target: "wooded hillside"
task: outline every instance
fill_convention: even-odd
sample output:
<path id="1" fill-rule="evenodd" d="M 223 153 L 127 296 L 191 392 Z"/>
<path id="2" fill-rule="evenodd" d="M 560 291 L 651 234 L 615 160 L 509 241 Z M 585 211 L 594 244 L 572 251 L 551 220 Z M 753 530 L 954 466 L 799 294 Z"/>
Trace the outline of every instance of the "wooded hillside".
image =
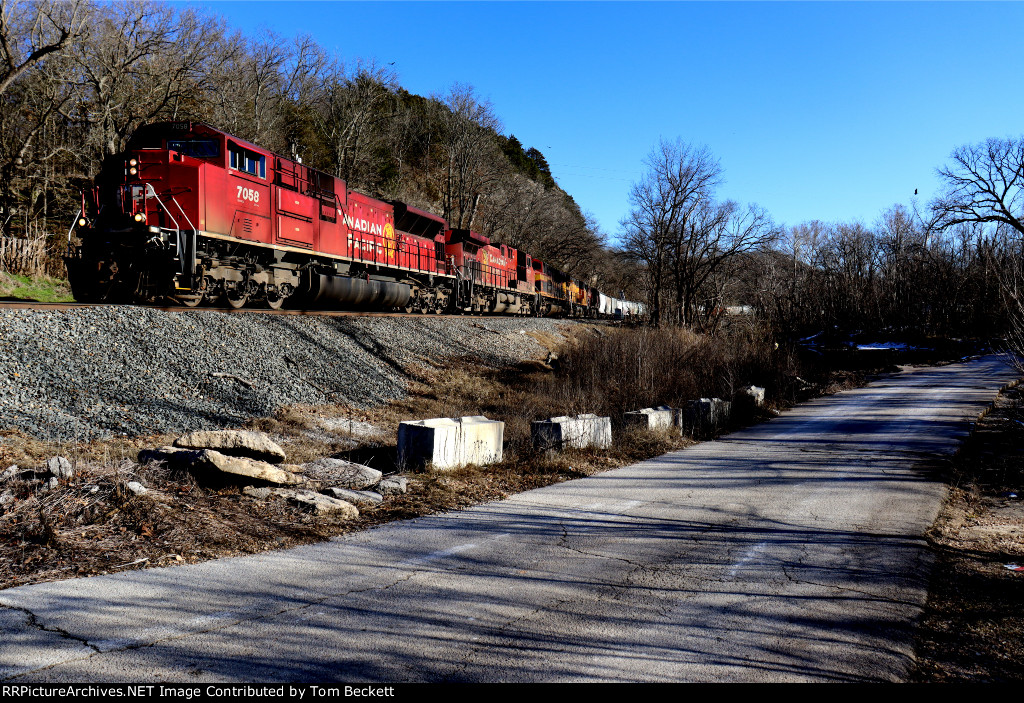
<path id="1" fill-rule="evenodd" d="M 0 235 L 36 238 L 66 234 L 78 211 L 79 189 L 95 176 L 105 158 L 122 150 L 133 131 L 143 123 L 161 120 L 199 120 L 347 180 L 350 188 L 382 198 L 400 200 L 446 217 L 453 227 L 470 228 L 529 252 L 608 291 L 631 287 L 629 275 L 604 246 L 604 235 L 556 183 L 542 153 L 507 135 L 492 106 L 470 87 L 456 84 L 446 94 L 424 97 L 407 92 L 389 67 L 330 54 L 308 37 L 244 36 L 214 16 L 155 2 L 112 3 L 0 0 Z"/>

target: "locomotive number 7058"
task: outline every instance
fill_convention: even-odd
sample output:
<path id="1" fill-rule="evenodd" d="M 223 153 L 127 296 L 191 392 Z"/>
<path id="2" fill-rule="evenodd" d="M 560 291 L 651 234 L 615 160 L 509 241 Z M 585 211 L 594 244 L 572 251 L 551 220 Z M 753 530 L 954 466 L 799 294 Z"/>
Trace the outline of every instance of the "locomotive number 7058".
<path id="1" fill-rule="evenodd" d="M 260 197 L 260 193 L 253 189 L 245 188 L 241 186 L 237 186 L 237 197 L 241 200 L 247 200 L 258 204 Z"/>

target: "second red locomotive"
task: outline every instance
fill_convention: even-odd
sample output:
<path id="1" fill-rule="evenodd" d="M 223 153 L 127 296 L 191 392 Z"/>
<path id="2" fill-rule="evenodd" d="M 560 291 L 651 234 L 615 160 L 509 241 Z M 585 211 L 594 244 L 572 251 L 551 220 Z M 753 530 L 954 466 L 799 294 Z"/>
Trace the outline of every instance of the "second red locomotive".
<path id="1" fill-rule="evenodd" d="M 497 244 L 475 231 L 450 229 L 444 219 L 397 201 L 385 202 L 348 189 L 344 181 L 200 123 L 172 122 L 143 126 L 132 136 L 124 153 L 106 161 L 94 187 L 84 194 L 77 244 L 66 258 L 72 290 L 77 300 L 133 302 L 172 298 L 188 306 L 221 299 L 234 308 L 257 303 L 279 309 L 287 300 L 304 307 L 351 307 L 440 313 L 450 311 L 525 314 L 586 315 L 605 311 L 604 296 L 514 248 Z M 634 311 L 624 303 L 618 310 Z"/>

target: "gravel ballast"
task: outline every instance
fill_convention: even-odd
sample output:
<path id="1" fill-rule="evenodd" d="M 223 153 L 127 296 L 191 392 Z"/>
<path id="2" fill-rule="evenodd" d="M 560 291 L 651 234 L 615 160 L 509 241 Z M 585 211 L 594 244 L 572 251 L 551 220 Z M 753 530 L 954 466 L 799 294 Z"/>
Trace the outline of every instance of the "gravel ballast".
<path id="1" fill-rule="evenodd" d="M 562 321 L 528 318 L 507 318 L 279 316 L 255 313 L 230 314 L 208 311 L 171 312 L 135 307 L 108 307 L 54 311 L 0 310 L 0 430 L 16 429 L 43 440 L 91 440 L 109 436 L 180 432 L 236 426 L 251 418 L 272 415 L 282 405 L 338 403 L 364 409 L 404 397 L 407 386 L 406 366 L 424 362 L 440 363 L 470 356 L 492 366 L 505 366 L 541 356 L 547 351 L 526 332 L 535 331 L 558 335 Z"/>

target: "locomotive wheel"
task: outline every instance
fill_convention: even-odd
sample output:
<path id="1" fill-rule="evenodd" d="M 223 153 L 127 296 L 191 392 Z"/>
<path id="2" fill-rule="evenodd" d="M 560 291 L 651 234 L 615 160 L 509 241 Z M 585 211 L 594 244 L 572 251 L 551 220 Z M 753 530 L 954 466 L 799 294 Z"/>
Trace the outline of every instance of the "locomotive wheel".
<path id="1" fill-rule="evenodd" d="M 443 291 L 445 290 L 439 288 L 435 292 L 433 299 L 433 303 L 432 312 L 439 315 L 445 312 L 449 304 L 449 296 Z"/>
<path id="2" fill-rule="evenodd" d="M 236 298 L 233 294 L 225 294 L 225 299 L 230 307 L 234 309 L 239 309 L 245 306 L 248 301 L 249 297 L 246 293 Z"/>
<path id="3" fill-rule="evenodd" d="M 201 304 L 205 296 L 201 293 L 200 294 L 190 295 L 181 295 L 175 296 L 171 299 L 179 304 L 186 307 L 196 307 Z"/>
<path id="4" fill-rule="evenodd" d="M 272 310 L 280 310 L 285 302 L 286 298 L 285 296 L 277 296 L 275 297 L 267 297 L 265 301 L 268 308 Z"/>

